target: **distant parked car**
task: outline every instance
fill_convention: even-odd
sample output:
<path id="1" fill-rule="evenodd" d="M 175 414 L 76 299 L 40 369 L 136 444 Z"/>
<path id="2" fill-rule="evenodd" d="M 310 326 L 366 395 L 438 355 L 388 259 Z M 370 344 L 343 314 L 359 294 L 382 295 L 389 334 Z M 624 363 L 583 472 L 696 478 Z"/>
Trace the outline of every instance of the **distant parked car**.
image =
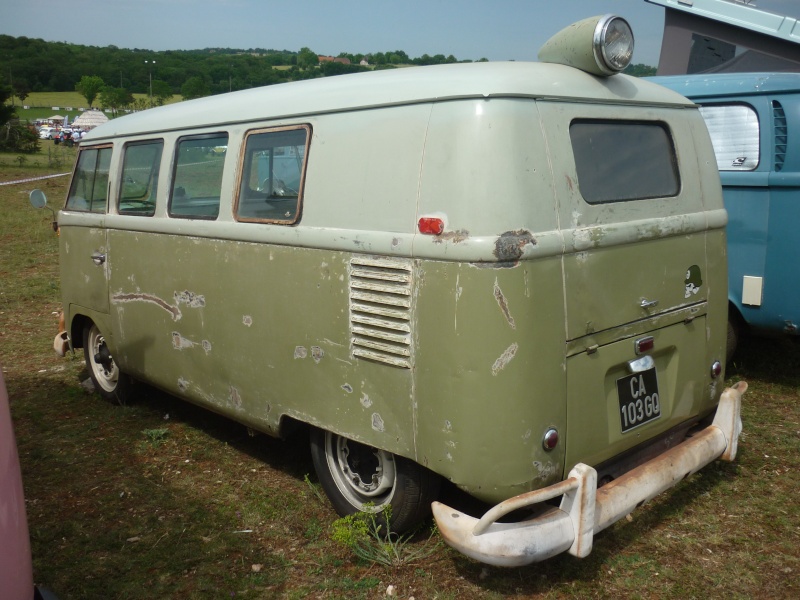
<path id="1" fill-rule="evenodd" d="M 0 596 L 5 600 L 58 600 L 50 590 L 34 587 L 29 534 L 26 517 L 22 481 L 17 449 L 12 425 L 7 392 L 0 368 Z"/>
<path id="2" fill-rule="evenodd" d="M 53 135 L 57 133 L 56 128 L 48 127 L 42 127 L 39 131 L 39 135 L 40 139 L 53 139 Z"/>

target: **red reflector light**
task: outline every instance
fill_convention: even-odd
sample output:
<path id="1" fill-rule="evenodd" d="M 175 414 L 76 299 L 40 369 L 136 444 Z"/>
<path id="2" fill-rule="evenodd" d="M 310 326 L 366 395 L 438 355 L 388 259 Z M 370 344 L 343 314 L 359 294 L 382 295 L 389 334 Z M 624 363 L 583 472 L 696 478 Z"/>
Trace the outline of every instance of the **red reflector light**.
<path id="1" fill-rule="evenodd" d="M 420 233 L 431 235 L 439 235 L 443 233 L 444 229 L 444 222 L 441 218 L 435 217 L 421 217 L 418 222 L 418 229 Z"/>
<path id="2" fill-rule="evenodd" d="M 651 350 L 654 348 L 654 338 L 651 336 L 649 336 L 635 341 L 635 351 L 637 355 L 642 354 Z"/>

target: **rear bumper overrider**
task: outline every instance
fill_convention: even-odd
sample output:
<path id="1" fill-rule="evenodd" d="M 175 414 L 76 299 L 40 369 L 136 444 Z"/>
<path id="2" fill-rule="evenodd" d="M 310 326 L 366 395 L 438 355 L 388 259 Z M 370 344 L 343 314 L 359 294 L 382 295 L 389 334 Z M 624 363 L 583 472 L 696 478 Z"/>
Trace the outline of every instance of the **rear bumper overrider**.
<path id="1" fill-rule="evenodd" d="M 577 557 L 585 557 L 591 552 L 594 535 L 629 514 L 636 508 L 718 458 L 727 461 L 734 460 L 742 427 L 740 413 L 741 399 L 747 388 L 747 382 L 739 382 L 723 392 L 712 424 L 671 449 L 598 489 L 596 470 L 579 462 L 565 480 L 557 484 L 513 497 L 491 508 L 478 520 L 438 502 L 432 503 L 433 514 L 440 532 L 448 544 L 464 554 L 487 564 L 511 567 L 538 562 L 565 551 Z M 513 511 L 538 504 L 562 496 L 560 507 L 550 507 L 531 519 L 513 523 L 498 523 L 499 519 Z"/>

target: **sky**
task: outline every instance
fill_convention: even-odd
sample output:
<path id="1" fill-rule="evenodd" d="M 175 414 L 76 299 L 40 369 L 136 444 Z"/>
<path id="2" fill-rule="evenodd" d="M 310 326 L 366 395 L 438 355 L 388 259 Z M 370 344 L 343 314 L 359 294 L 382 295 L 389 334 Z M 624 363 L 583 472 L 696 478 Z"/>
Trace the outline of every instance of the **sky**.
<path id="1" fill-rule="evenodd" d="M 69 0 L 0 0 L 0 34 L 103 47 L 110 46 L 159 51 L 174 49 L 186 50 L 219 47 L 241 49 L 258 48 L 297 51 L 306 46 L 320 55 L 357 54 L 403 50 L 412 58 L 427 54 L 453 55 L 460 60 L 536 60 L 539 47 L 552 35 L 573 22 L 590 16 L 611 13 L 627 18 L 633 29 L 636 42 L 633 62 L 657 66 L 664 21 L 664 8 L 641 0 L 363 0 L 356 2 L 349 0 Z M 759 8 L 800 19 L 800 0 L 756 0 Z"/>

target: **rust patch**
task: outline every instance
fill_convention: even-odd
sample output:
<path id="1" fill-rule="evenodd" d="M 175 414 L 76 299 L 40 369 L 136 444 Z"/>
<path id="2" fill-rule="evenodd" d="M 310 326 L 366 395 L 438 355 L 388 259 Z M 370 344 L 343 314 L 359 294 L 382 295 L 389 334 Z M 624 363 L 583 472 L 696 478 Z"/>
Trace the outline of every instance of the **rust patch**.
<path id="1" fill-rule="evenodd" d="M 324 351 L 321 347 L 315 346 L 311 346 L 311 355 L 314 362 L 318 364 L 324 356 Z"/>
<path id="2" fill-rule="evenodd" d="M 494 296 L 505 318 L 512 329 L 516 329 L 515 321 L 513 317 L 510 313 L 507 300 L 502 292 L 502 291 L 497 280 L 495 280 L 494 289 Z"/>
<path id="3" fill-rule="evenodd" d="M 517 261 L 523 256 L 524 248 L 528 245 L 536 246 L 536 241 L 531 232 L 524 230 L 519 230 L 515 231 L 509 231 L 500 235 L 495 243 L 494 255 L 501 261 Z"/>
<path id="4" fill-rule="evenodd" d="M 514 357 L 518 349 L 518 343 L 512 343 L 494 363 L 492 367 L 492 373 L 494 377 L 509 364 Z"/>
<path id="5" fill-rule="evenodd" d="M 184 304 L 192 308 L 200 308 L 205 306 L 205 301 L 204 296 L 188 291 L 174 292 L 174 298 L 177 305 Z"/>
<path id="6" fill-rule="evenodd" d="M 470 235 L 468 231 L 464 230 L 453 231 L 445 232 L 435 237 L 434 243 L 440 243 L 448 241 L 452 242 L 456 244 L 463 242 L 469 239 Z"/>
<path id="7" fill-rule="evenodd" d="M 141 302 L 152 303 L 168 312 L 174 321 L 181 320 L 182 314 L 178 306 L 173 306 L 155 295 L 142 293 L 131 293 L 127 294 L 121 293 L 117 293 L 112 296 L 112 302 L 118 303 Z"/>
<path id="8" fill-rule="evenodd" d="M 196 344 L 189 339 L 184 337 L 178 332 L 172 332 L 172 344 L 175 350 L 181 350 L 191 348 Z"/>

